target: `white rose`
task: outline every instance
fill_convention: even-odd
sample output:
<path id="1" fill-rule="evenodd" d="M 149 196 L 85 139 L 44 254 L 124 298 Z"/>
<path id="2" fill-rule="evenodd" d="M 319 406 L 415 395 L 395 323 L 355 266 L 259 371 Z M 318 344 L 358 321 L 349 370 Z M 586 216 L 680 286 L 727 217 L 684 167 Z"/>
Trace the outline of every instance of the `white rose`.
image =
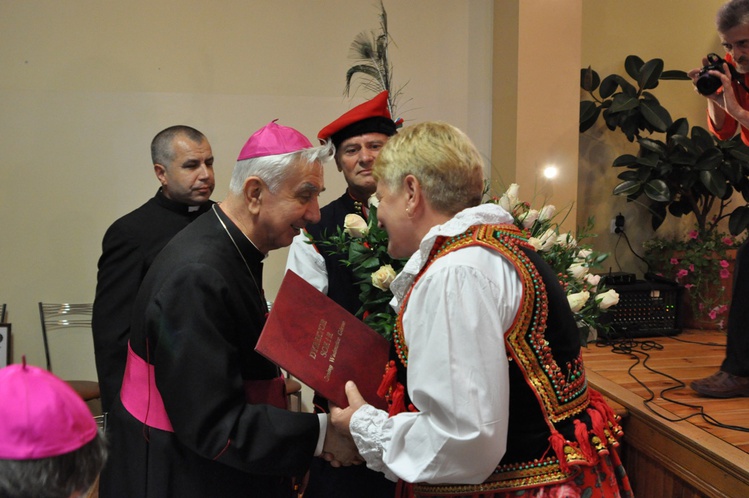
<path id="1" fill-rule="evenodd" d="M 572 312 L 576 312 L 580 311 L 589 298 L 591 294 L 587 291 L 583 291 L 567 295 L 567 299 L 570 306 Z"/>
<path id="2" fill-rule="evenodd" d="M 531 228 L 536 220 L 539 218 L 539 211 L 534 209 L 530 209 L 525 215 L 522 220 L 522 224 L 524 228 Z"/>
<path id="3" fill-rule="evenodd" d="M 344 220 L 344 231 L 352 237 L 357 238 L 362 238 L 366 236 L 368 232 L 368 226 L 366 221 L 360 216 L 356 214 L 347 214 Z"/>
<path id="4" fill-rule="evenodd" d="M 582 281 L 585 278 L 589 271 L 589 268 L 585 265 L 581 263 L 573 263 L 567 268 L 567 272 L 574 278 L 578 281 Z"/>
<path id="5" fill-rule="evenodd" d="M 552 219 L 556 211 L 555 205 L 547 205 L 542 207 L 539 214 L 538 219 L 541 222 L 546 221 Z"/>
<path id="6" fill-rule="evenodd" d="M 547 229 L 541 236 L 539 239 L 541 243 L 540 251 L 546 251 L 550 249 L 550 248 L 554 246 L 557 240 L 557 233 L 552 229 Z"/>
<path id="7" fill-rule="evenodd" d="M 599 284 L 601 277 L 600 275 L 592 274 L 589 273 L 585 278 L 586 282 L 592 286 L 595 287 Z"/>
<path id="8" fill-rule="evenodd" d="M 519 189 L 519 185 L 513 182 L 508 188 L 503 197 L 507 195 L 511 208 L 515 206 L 519 201 L 518 195 Z"/>
<path id="9" fill-rule="evenodd" d="M 376 208 L 380 207 L 379 206 L 379 200 L 376 195 L 377 194 L 373 194 L 369 197 L 368 202 L 369 206 Z"/>
<path id="10" fill-rule="evenodd" d="M 395 278 L 396 277 L 396 273 L 390 264 L 388 264 L 380 267 L 376 272 L 372 273 L 371 278 L 372 284 L 377 288 L 384 291 L 388 290 L 390 285 Z"/>
<path id="11" fill-rule="evenodd" d="M 574 237 L 571 232 L 564 234 L 560 234 L 557 238 L 556 243 L 563 247 L 567 247 L 571 248 L 576 247 L 577 243 Z"/>
<path id="12" fill-rule="evenodd" d="M 512 207 L 510 203 L 509 197 L 505 194 L 503 194 L 499 200 L 498 203 L 503 209 L 509 213 L 513 212 L 512 211 Z"/>
<path id="13" fill-rule="evenodd" d="M 540 251 L 543 245 L 542 241 L 538 238 L 534 237 L 529 237 L 528 241 L 534 248 L 537 252 Z"/>
<path id="14" fill-rule="evenodd" d="M 619 295 L 614 289 L 610 289 L 596 296 L 596 300 L 599 304 L 599 308 L 602 310 L 608 309 L 610 307 L 618 304 L 619 300 Z"/>
<path id="15" fill-rule="evenodd" d="M 575 257 L 576 260 L 583 261 L 587 259 L 592 253 L 593 251 L 590 249 L 580 249 Z"/>

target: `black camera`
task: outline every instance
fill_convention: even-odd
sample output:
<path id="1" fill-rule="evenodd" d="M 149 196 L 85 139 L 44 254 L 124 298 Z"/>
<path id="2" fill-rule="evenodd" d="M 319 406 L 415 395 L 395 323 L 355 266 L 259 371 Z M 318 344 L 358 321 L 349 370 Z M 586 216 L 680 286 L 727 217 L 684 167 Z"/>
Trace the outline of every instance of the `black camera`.
<path id="1" fill-rule="evenodd" d="M 712 70 L 724 73 L 723 64 L 727 62 L 715 53 L 707 54 L 708 64 L 700 70 L 696 83 L 696 87 L 699 93 L 706 96 L 713 95 L 722 85 L 720 78 L 708 73 L 708 71 Z M 732 68 L 729 63 L 729 68 Z"/>

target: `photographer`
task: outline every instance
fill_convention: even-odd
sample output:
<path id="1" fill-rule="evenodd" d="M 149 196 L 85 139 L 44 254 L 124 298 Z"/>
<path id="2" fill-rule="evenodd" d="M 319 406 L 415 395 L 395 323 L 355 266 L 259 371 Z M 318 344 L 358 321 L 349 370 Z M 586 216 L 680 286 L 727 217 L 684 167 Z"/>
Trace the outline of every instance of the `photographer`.
<path id="1" fill-rule="evenodd" d="M 719 9 L 716 18 L 717 30 L 723 46 L 727 52 L 725 60 L 719 63 L 720 71 L 715 69 L 696 69 L 688 72 L 699 92 L 706 96 L 708 104 L 708 126 L 719 139 L 728 140 L 737 133 L 737 124 L 741 124 L 741 140 L 749 146 L 749 90 L 747 86 L 747 74 L 749 70 L 749 0 L 730 0 Z M 733 296 L 727 323 L 726 356 L 718 372 L 708 377 L 693 381 L 690 385 L 699 395 L 721 398 L 749 396 L 749 315 L 749 242 L 744 242 L 737 253 L 733 285 Z M 710 76 L 720 79 L 720 85 L 714 92 L 704 91 L 705 80 Z M 714 61 L 705 58 L 702 65 L 715 67 Z"/>
<path id="2" fill-rule="evenodd" d="M 749 0 L 731 0 L 720 8 L 716 17 L 716 24 L 721 43 L 727 52 L 724 61 L 720 61 L 716 64 L 706 58 L 703 59 L 703 67 L 715 67 L 705 72 L 702 67 L 694 69 L 688 73 L 697 88 L 701 87 L 697 81 L 706 74 L 720 80 L 720 86 L 711 94 L 705 95 L 708 105 L 708 124 L 710 129 L 719 139 L 727 140 L 736 134 L 738 124 L 741 124 L 741 137 L 743 142 L 749 146 L 749 91 L 746 90 L 747 78 L 749 71 Z"/>

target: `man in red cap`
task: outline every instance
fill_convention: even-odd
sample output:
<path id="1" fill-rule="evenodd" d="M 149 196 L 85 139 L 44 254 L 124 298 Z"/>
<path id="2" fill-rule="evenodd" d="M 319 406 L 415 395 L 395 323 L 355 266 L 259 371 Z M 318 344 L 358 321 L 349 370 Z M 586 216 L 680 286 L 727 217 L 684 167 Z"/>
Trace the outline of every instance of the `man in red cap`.
<path id="1" fill-rule="evenodd" d="M 141 286 L 134 305 L 127 364 L 120 394 L 108 421 L 113 454 L 101 477 L 100 497 L 194 498 L 247 496 L 286 497 L 292 495 L 291 477 L 304 475 L 317 454 L 344 465 L 359 462 L 352 442 L 329 429 L 328 416 L 287 411 L 283 379 L 277 366 L 253 351 L 267 316 L 267 302 L 263 293 L 262 262 L 270 251 L 288 245 L 303 227 L 319 220 L 318 194 L 324 189 L 322 162 L 333 153 L 330 146 L 315 147 L 298 131 L 272 122 L 254 133 L 242 149 L 235 166 L 226 199 L 175 236 L 154 261 Z"/>
<path id="2" fill-rule="evenodd" d="M 335 233 L 338 227 L 343 227 L 346 215 L 354 213 L 367 219 L 369 198 L 376 191 L 376 183 L 372 175 L 372 166 L 380 151 L 390 137 L 396 133 L 396 126 L 388 109 L 388 91 L 383 91 L 372 99 L 350 110 L 322 129 L 318 134 L 318 140 L 331 142 L 336 146 L 335 160 L 338 170 L 342 172 L 347 184 L 347 190 L 341 197 L 322 208 L 320 222 L 306 227 L 306 232 L 316 240 L 321 240 L 325 234 Z M 360 307 L 359 294 L 351 269 L 340 263 L 342 256 L 318 249 L 315 245 L 309 243 L 306 234 L 299 234 L 291 245 L 287 261 L 287 268 L 292 270 L 354 315 Z M 309 483 L 304 497 L 311 498 L 323 497 L 330 498 L 356 496 L 362 498 L 393 497 L 395 484 L 363 466 L 335 468 L 323 461 L 315 461 L 311 469 Z M 321 412 L 327 411 L 327 400 L 315 395 L 315 409 Z"/>
<path id="3" fill-rule="evenodd" d="M 0 370 L 0 460 L 0 497 L 34 497 L 67 498 L 82 496 L 92 487 L 106 460 L 106 445 L 87 406 L 69 385 L 48 371 L 25 364 L 25 358 L 23 364 L 11 365 Z"/>

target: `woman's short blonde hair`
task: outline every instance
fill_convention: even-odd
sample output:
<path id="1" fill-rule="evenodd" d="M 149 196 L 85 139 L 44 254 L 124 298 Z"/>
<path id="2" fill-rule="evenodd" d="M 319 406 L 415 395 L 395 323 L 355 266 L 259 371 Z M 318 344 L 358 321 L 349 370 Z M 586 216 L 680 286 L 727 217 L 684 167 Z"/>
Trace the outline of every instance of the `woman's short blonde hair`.
<path id="1" fill-rule="evenodd" d="M 452 215 L 466 208 L 480 204 L 484 187 L 482 158 L 470 139 L 458 128 L 443 122 L 434 121 L 421 123 L 407 127 L 389 139 L 378 156 L 373 167 L 373 176 L 379 182 L 383 182 L 391 191 L 397 191 L 401 188 L 403 179 L 410 174 L 418 179 L 427 200 L 434 209 L 442 213 Z"/>

